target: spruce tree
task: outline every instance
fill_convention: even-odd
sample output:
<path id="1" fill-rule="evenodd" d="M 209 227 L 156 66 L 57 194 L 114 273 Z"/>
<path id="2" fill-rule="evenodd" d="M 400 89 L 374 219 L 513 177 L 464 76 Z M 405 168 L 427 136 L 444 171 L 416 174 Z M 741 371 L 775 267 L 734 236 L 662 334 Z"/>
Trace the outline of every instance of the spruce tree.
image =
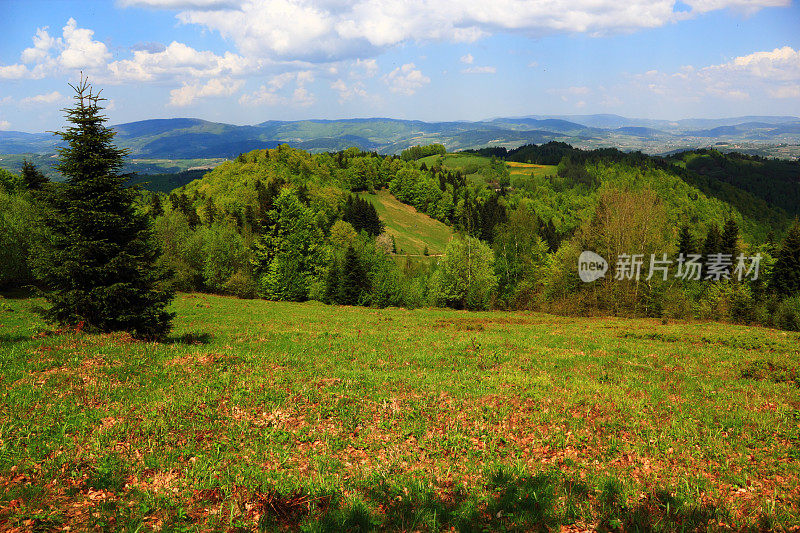
<path id="1" fill-rule="evenodd" d="M 82 76 L 80 83 L 74 86 L 76 105 L 65 110 L 68 127 L 58 134 L 66 144 L 59 150 L 59 164 L 55 167 L 65 178 L 65 182 L 53 188 L 44 197 L 50 208 L 46 222 L 53 235 L 50 245 L 40 253 L 37 269 L 49 292 L 47 298 L 52 305 L 46 312 L 46 318 L 63 325 L 81 326 L 90 331 L 127 331 L 140 338 L 161 338 L 169 331 L 173 315 L 165 311 L 173 295 L 162 287 L 167 274 L 155 267 L 160 251 L 154 242 L 150 218 L 134 207 L 139 191 L 125 186 L 128 176 L 121 173 L 125 151 L 113 145 L 114 131 L 105 126 L 106 117 L 101 115 L 100 96 Z"/>
<path id="2" fill-rule="evenodd" d="M 338 303 L 345 305 L 359 305 L 361 294 L 366 287 L 366 276 L 356 251 L 351 244 L 346 251 L 341 272 L 341 280 L 339 288 L 339 292 Z"/>
<path id="3" fill-rule="evenodd" d="M 712 254 L 721 253 L 722 237 L 718 226 L 712 223 L 709 227 L 707 235 L 703 243 L 702 249 L 702 253 L 705 258 Z"/>
<path id="4" fill-rule="evenodd" d="M 793 296 L 800 295 L 800 223 L 796 220 L 783 242 L 778 253 L 776 262 L 773 269 L 770 287 L 777 293 L 783 296 Z"/>
<path id="5" fill-rule="evenodd" d="M 735 220 L 729 218 L 724 224 L 720 241 L 720 252 L 724 254 L 730 254 L 734 262 L 739 252 L 739 246 L 738 242 L 739 234 L 739 227 Z"/>
<path id="6" fill-rule="evenodd" d="M 27 160 L 23 160 L 22 168 L 20 175 L 23 186 L 28 190 L 40 190 L 45 184 L 49 182 L 49 179 L 36 168 L 37 167 Z"/>
<path id="7" fill-rule="evenodd" d="M 678 253 L 682 254 L 686 257 L 691 254 L 696 254 L 696 245 L 687 225 L 683 225 L 678 236 Z"/>

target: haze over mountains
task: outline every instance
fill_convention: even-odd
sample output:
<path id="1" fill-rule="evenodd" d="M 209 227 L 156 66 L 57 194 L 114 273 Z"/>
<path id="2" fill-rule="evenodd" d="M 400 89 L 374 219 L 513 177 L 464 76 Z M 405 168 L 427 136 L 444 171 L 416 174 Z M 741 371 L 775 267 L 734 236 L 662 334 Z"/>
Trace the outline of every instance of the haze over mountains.
<path id="1" fill-rule="evenodd" d="M 553 140 L 566 142 L 580 148 L 614 147 L 656 154 L 713 145 L 765 155 L 797 157 L 796 145 L 800 145 L 800 118 L 791 116 L 749 116 L 715 119 L 684 119 L 676 121 L 628 118 L 616 115 L 597 114 L 593 115 L 532 116 L 509 118 L 495 118 L 477 122 L 429 122 L 383 118 L 286 121 L 268 121 L 250 126 L 239 126 L 190 118 L 156 119 L 116 125 L 118 145 L 130 149 L 132 157 L 178 159 L 232 157 L 256 148 L 273 147 L 284 143 L 313 152 L 340 150 L 352 146 L 385 154 L 396 153 L 415 144 L 442 143 L 451 151 L 492 146 L 516 147 L 526 144 L 539 144 Z M 58 140 L 50 133 L 33 134 L 3 130 L 0 134 L 0 154 L 45 154 L 54 152 Z"/>

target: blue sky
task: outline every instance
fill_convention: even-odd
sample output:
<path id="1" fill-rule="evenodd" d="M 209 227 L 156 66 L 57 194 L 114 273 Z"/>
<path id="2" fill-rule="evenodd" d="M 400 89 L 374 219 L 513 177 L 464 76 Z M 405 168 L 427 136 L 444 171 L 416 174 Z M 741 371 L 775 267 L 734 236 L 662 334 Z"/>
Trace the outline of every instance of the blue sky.
<path id="1" fill-rule="evenodd" d="M 0 0 L 0 17 L 5 21 L 0 43 L 0 129 L 37 132 L 59 128 L 64 122 L 60 109 L 69 104 L 70 83 L 83 70 L 109 100 L 107 113 L 113 123 L 165 117 L 195 117 L 238 124 L 313 118 L 386 117 L 427 120 L 476 120 L 499 116 L 611 113 L 632 117 L 673 119 L 749 115 L 800 115 L 800 6 L 789 0 L 568 0 L 434 0 L 122 0 L 116 1 Z"/>

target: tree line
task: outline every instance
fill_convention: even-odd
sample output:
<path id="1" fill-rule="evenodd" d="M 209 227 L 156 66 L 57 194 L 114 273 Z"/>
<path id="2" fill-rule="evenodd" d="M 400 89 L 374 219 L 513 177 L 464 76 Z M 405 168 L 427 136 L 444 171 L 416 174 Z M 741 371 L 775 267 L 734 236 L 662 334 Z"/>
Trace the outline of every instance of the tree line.
<path id="1" fill-rule="evenodd" d="M 403 156 L 384 156 L 354 148 L 332 153 L 312 154 L 286 146 L 243 153 L 197 180 L 166 194 L 127 186 L 130 177 L 120 174 L 124 152 L 113 146 L 113 132 L 104 126 L 98 97 L 87 84 L 77 87 L 78 104 L 67 112 L 71 126 L 61 134 L 66 143 L 59 156 L 64 183 L 51 183 L 27 162 L 19 176 L 0 171 L 0 285 L 36 284 L 49 292 L 50 320 L 102 330 L 126 329 L 146 337 L 164 336 L 172 318 L 165 309 L 174 291 L 200 291 L 292 301 L 317 300 L 333 304 L 413 307 L 437 305 L 468 309 L 534 309 L 574 314 L 608 313 L 679 318 L 708 317 L 797 329 L 800 325 L 800 229 L 778 207 L 766 204 L 774 219 L 737 208 L 754 198 L 730 183 L 721 192 L 696 186 L 701 176 L 664 159 L 610 150 L 580 151 L 562 143 L 478 151 L 488 162 L 479 168 L 449 168 L 442 147 L 417 147 Z M 757 280 L 602 280 L 587 284 L 578 280 L 577 257 L 588 248 L 612 259 L 622 253 L 702 255 L 763 255 L 762 276 Z M 378 215 L 369 195 L 387 188 L 397 199 L 451 226 L 457 234 L 438 261 L 404 256 Z M 504 162 L 521 160 L 554 166 L 552 173 L 510 174 Z"/>

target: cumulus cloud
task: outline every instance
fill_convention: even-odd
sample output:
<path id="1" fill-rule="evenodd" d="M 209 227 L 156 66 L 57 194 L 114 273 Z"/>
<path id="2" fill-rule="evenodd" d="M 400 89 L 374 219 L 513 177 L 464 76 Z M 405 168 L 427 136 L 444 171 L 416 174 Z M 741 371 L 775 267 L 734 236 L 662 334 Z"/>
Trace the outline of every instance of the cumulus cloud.
<path id="1" fill-rule="evenodd" d="M 262 63 L 230 52 L 219 55 L 209 51 L 200 51 L 180 42 L 173 42 L 166 46 L 158 43 L 139 43 L 130 48 L 133 52 L 130 58 L 111 61 L 112 56 L 105 44 L 94 39 L 94 30 L 79 27 L 76 21 L 71 17 L 62 30 L 62 36 L 57 38 L 50 35 L 47 28 L 39 28 L 33 38 L 33 46 L 22 51 L 19 64 L 0 66 L 0 79 L 35 79 L 64 74 L 72 75 L 78 69 L 92 76 L 93 80 L 108 83 L 159 81 L 173 81 L 190 79 L 236 77 L 245 75 L 258 70 Z M 188 85 L 199 87 L 197 83 Z"/>
<path id="2" fill-rule="evenodd" d="M 371 78 L 375 76 L 379 69 L 376 59 L 357 59 L 354 63 L 350 73 L 351 77 L 360 78 Z"/>
<path id="3" fill-rule="evenodd" d="M 10 122 L 6 120 L 0 120 L 0 131 L 2 131 L 9 130 L 11 126 Z"/>
<path id="4" fill-rule="evenodd" d="M 62 100 L 63 96 L 57 91 L 52 91 L 54 92 L 44 94 L 40 94 L 24 98 L 20 100 L 20 104 L 26 105 L 47 104 L 52 104 Z"/>
<path id="5" fill-rule="evenodd" d="M 314 95 L 308 91 L 305 85 L 314 81 L 316 76 L 309 70 L 292 72 L 285 72 L 274 76 L 265 84 L 253 93 L 242 95 L 239 100 L 240 104 L 249 106 L 262 105 L 270 106 L 279 105 L 291 105 L 299 107 L 306 107 L 312 105 L 315 101 Z M 290 90 L 293 85 L 294 89 Z"/>
<path id="6" fill-rule="evenodd" d="M 210 9 L 229 8 L 240 6 L 241 2 L 236 0 L 119 0 L 120 5 L 127 7 L 145 7 L 165 9 L 182 9 L 197 8 L 202 9 L 206 8 Z"/>
<path id="7" fill-rule="evenodd" d="M 94 31 L 86 28 L 78 28 L 75 20 L 71 17 L 63 30 L 63 37 L 61 41 L 63 46 L 59 59 L 62 66 L 68 69 L 95 68 L 104 66 L 111 56 L 104 43 L 93 40 Z"/>
<path id="8" fill-rule="evenodd" d="M 355 57 L 368 57 L 387 47 L 410 41 L 471 42 L 498 32 L 516 32 L 536 36 L 549 33 L 584 33 L 599 35 L 658 27 L 715 10 L 730 8 L 751 13 L 766 7 L 789 5 L 790 0 L 686 0 L 690 10 L 675 10 L 675 0 L 633 0 L 625 2 L 613 0 L 499 0 L 489 3 L 482 0 L 417 0 L 406 2 L 391 0 L 241 0 L 237 2 L 206 0 L 127 0 L 126 4 L 181 9 L 177 16 L 184 24 L 195 24 L 214 31 L 233 41 L 241 53 L 251 56 L 326 62 Z"/>
<path id="9" fill-rule="evenodd" d="M 209 51 L 199 51 L 182 43 L 173 41 L 161 51 L 155 52 L 148 50 L 137 50 L 131 59 L 114 61 L 108 65 L 108 70 L 110 79 L 117 82 L 126 81 L 149 81 L 177 77 L 182 78 L 189 77 L 194 78 L 228 76 L 239 76 L 257 68 L 254 62 L 232 53 L 226 52 L 221 56 Z"/>
<path id="10" fill-rule="evenodd" d="M 20 56 L 20 63 L 6 66 L 0 66 L 0 77 L 10 79 L 30 78 L 39 79 L 64 71 L 79 70 L 93 71 L 104 67 L 112 57 L 105 44 L 93 39 L 94 31 L 89 29 L 79 27 L 75 19 L 70 18 L 62 29 L 62 37 L 56 38 L 50 35 L 47 27 L 38 28 L 33 38 L 33 46 L 23 50 Z"/>
<path id="11" fill-rule="evenodd" d="M 343 79 L 338 79 L 329 86 L 339 94 L 339 101 L 342 102 L 349 100 L 357 96 L 360 97 L 365 97 L 367 94 L 364 84 L 359 81 L 349 86 Z"/>
<path id="12" fill-rule="evenodd" d="M 460 62 L 468 65 L 473 63 L 474 61 L 474 57 L 470 54 L 468 53 L 460 58 Z"/>
<path id="13" fill-rule="evenodd" d="M 724 63 L 697 68 L 693 66 L 686 66 L 675 72 L 663 72 L 652 70 L 633 77 L 634 81 L 651 93 L 675 99 L 697 99 L 707 96 L 711 96 L 731 100 L 745 100 L 755 96 L 773 98 L 790 98 L 798 96 L 800 81 L 800 51 L 786 46 L 769 51 L 761 51 L 738 57 Z"/>
<path id="14" fill-rule="evenodd" d="M 30 73 L 28 69 L 25 65 L 19 64 L 14 64 L 16 65 L 0 66 L 0 79 L 19 79 L 29 77 Z"/>
<path id="15" fill-rule="evenodd" d="M 407 63 L 393 70 L 383 78 L 391 91 L 397 93 L 409 96 L 412 95 L 419 89 L 430 82 L 430 78 L 424 75 L 421 71 L 417 69 L 414 63 Z"/>
<path id="16" fill-rule="evenodd" d="M 209 80 L 206 84 L 197 83 L 187 84 L 170 92 L 170 105 L 180 107 L 190 105 L 200 98 L 226 96 L 230 96 L 239 90 L 245 82 L 242 80 L 233 80 L 229 78 L 217 78 Z"/>
<path id="17" fill-rule="evenodd" d="M 496 73 L 496 68 L 492 66 L 473 66 L 462 69 L 462 73 L 473 74 L 492 74 Z"/>

